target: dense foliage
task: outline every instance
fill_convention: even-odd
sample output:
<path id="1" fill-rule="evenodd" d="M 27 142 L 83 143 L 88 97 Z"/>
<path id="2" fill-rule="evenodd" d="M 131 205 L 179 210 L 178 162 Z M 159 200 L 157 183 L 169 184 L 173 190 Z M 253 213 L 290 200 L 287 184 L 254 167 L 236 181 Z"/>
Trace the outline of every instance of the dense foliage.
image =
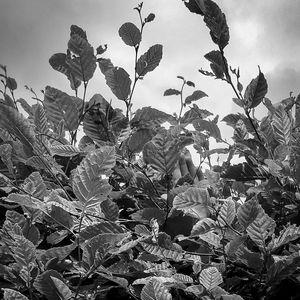
<path id="1" fill-rule="evenodd" d="M 144 19 L 142 3 L 135 8 L 140 18 L 139 27 L 129 22 L 120 26 L 119 35 L 126 45 L 132 47 L 135 66 L 133 79 L 123 68 L 116 66 L 104 56 L 107 46 L 100 46 L 94 51 L 88 40 L 86 31 L 72 24 L 67 52 L 54 54 L 49 61 L 53 68 L 66 76 L 74 92 L 72 96 L 49 85 L 44 89 L 42 101 L 31 88 L 36 103 L 31 105 L 23 99 L 16 99 L 17 80 L 9 76 L 5 66 L 1 66 L 2 92 L 0 103 L 0 177 L 1 209 L 0 270 L 2 293 L 5 300 L 48 299 L 131 299 L 154 300 L 185 299 L 300 299 L 299 273 L 300 261 L 299 193 L 300 171 L 300 97 L 291 96 L 275 105 L 266 97 L 268 86 L 262 70 L 244 89 L 240 79 L 240 70 L 229 65 L 224 51 L 229 42 L 229 30 L 225 16 L 217 4 L 210 0 L 190 0 L 183 3 L 187 9 L 203 18 L 216 48 L 203 56 L 210 62 L 211 71 L 200 69 L 199 73 L 227 82 L 231 87 L 235 96 L 233 100 L 244 112 L 225 116 L 222 120 L 234 129 L 233 143 L 226 142 L 222 137 L 218 125 L 218 117 L 198 106 L 195 102 L 208 95 L 195 87 L 195 83 L 178 75 L 182 87 L 166 89 L 164 96 L 179 97 L 180 114 L 170 115 L 151 107 L 146 107 L 132 112 L 136 84 L 157 68 L 162 58 L 162 44 L 153 45 L 143 55 L 139 52 L 144 27 L 156 18 L 152 12 Z M 90 99 L 86 99 L 86 91 L 98 65 L 107 84 L 116 98 L 124 102 L 125 112 L 112 106 L 101 94 L 96 94 Z M 259 121 L 253 112 L 258 105 L 266 105 L 268 114 Z M 195 166 L 187 146 L 195 148 L 200 157 L 200 166 Z M 222 165 L 213 165 L 211 157 L 221 154 L 227 156 Z M 232 164 L 232 158 L 237 155 L 244 158 L 244 163 Z M 220 148 L 210 149 L 211 138 L 222 144 Z M 205 161 L 209 166 L 208 171 L 201 168 Z M 187 89 L 195 89 L 190 95 L 185 96 Z M 84 135 L 78 135 L 79 129 L 83 129 Z"/>

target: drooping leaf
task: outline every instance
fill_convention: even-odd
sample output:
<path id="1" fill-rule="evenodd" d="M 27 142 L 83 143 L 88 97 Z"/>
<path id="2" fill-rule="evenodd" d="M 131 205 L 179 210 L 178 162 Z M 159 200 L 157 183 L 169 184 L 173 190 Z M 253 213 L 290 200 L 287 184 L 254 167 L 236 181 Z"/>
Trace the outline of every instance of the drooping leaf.
<path id="1" fill-rule="evenodd" d="M 259 75 L 254 79 L 253 79 L 247 87 L 245 91 L 244 98 L 246 108 L 250 109 L 254 108 L 260 104 L 264 98 L 267 92 L 268 88 L 267 82 L 265 78 L 263 73 L 259 70 Z"/>
<path id="2" fill-rule="evenodd" d="M 292 127 L 292 121 L 282 105 L 281 105 L 277 108 L 276 109 L 274 115 L 273 113 L 271 124 L 276 138 L 279 143 L 282 144 L 288 145 L 290 141 L 291 137 Z"/>
<path id="3" fill-rule="evenodd" d="M 87 155 L 76 169 L 74 173 L 72 184 L 74 193 L 78 199 L 84 206 L 89 205 L 93 205 L 98 204 L 105 200 L 110 192 L 111 191 L 111 187 L 108 183 L 107 179 L 102 179 L 102 176 L 108 176 L 112 173 L 112 168 L 115 164 L 115 151 L 114 147 L 106 146 L 95 150 L 87 154 Z"/>
<path id="4" fill-rule="evenodd" d="M 26 296 L 15 290 L 8 288 L 2 288 L 2 289 L 4 293 L 3 295 L 4 299 L 5 300 L 29 300 Z"/>
<path id="5" fill-rule="evenodd" d="M 80 116 L 79 107 L 76 105 L 78 98 L 72 97 L 65 93 L 57 89 L 48 86 L 45 88 L 44 101 L 44 105 L 46 112 L 47 117 L 49 121 L 51 121 L 56 127 L 62 119 L 65 126 L 69 131 L 73 131 L 77 129 L 79 124 L 79 114 Z"/>
<path id="6" fill-rule="evenodd" d="M 259 205 L 259 211 L 256 218 L 255 219 L 246 229 L 247 232 L 250 237 L 262 251 L 266 252 L 266 239 L 273 234 L 275 229 L 276 225 L 275 221 L 265 213 L 264 209 Z"/>
<path id="7" fill-rule="evenodd" d="M 213 72 L 217 78 L 223 78 L 226 73 L 227 63 L 226 59 L 224 57 L 224 61 L 221 52 L 217 50 L 215 50 L 208 53 L 204 56 L 207 60 L 211 62 L 211 65 L 210 65 Z"/>
<path id="8" fill-rule="evenodd" d="M 143 288 L 141 294 L 141 300 L 171 300 L 172 298 L 172 296 L 169 292 L 165 285 L 155 278 L 152 278 Z"/>
<path id="9" fill-rule="evenodd" d="M 0 112 L 1 116 L 0 121 L 0 127 L 8 131 L 12 135 L 16 138 L 21 141 L 25 152 L 29 157 L 33 155 L 33 146 L 35 142 L 36 138 L 34 132 L 32 124 L 19 113 L 16 109 L 6 105 L 0 101 Z"/>
<path id="10" fill-rule="evenodd" d="M 207 189 L 202 188 L 190 187 L 189 189 L 184 192 L 177 195 L 174 199 L 173 203 L 173 207 L 177 209 L 184 210 L 198 206 L 200 206 L 204 208 L 207 208 L 210 204 L 210 198 Z"/>
<path id="11" fill-rule="evenodd" d="M 198 14 L 202 16 L 203 16 L 205 11 L 205 7 L 204 0 L 187 0 L 189 1 L 184 1 L 185 6 L 190 10 L 190 12 Z"/>
<path id="12" fill-rule="evenodd" d="M 215 221 L 213 219 L 209 218 L 203 218 L 194 225 L 191 232 L 191 236 L 200 235 L 200 234 L 204 234 L 214 229 L 215 229 L 216 225 L 217 225 Z"/>
<path id="13" fill-rule="evenodd" d="M 122 25 L 119 30 L 119 35 L 122 39 L 126 45 L 132 46 L 134 47 L 138 45 L 140 43 L 141 39 L 141 33 L 139 29 L 133 23 L 127 22 Z"/>
<path id="14" fill-rule="evenodd" d="M 178 95 L 182 94 L 181 93 L 179 90 L 170 88 L 171 89 L 167 89 L 164 93 L 163 96 Z"/>
<path id="15" fill-rule="evenodd" d="M 155 45 L 150 47 L 146 53 L 145 53 L 138 59 L 137 64 L 136 70 L 137 74 L 141 77 L 145 76 L 148 72 L 153 71 L 159 64 L 162 58 L 162 45 L 158 44 Z"/>
<path id="16" fill-rule="evenodd" d="M 221 226 L 224 226 L 231 225 L 235 218 L 236 213 L 235 206 L 235 201 L 234 201 L 231 199 L 229 199 L 224 202 L 219 212 L 218 217 L 218 221 Z"/>
<path id="17" fill-rule="evenodd" d="M 49 300 L 54 300 L 61 299 L 61 295 L 59 291 L 54 283 L 51 278 L 55 277 L 63 282 L 64 280 L 62 276 L 55 270 L 47 270 L 36 277 L 35 282 L 34 280 L 33 286 L 43 295 Z"/>
<path id="18" fill-rule="evenodd" d="M 107 85 L 109 86 L 111 90 L 118 99 L 122 100 L 126 100 L 128 97 L 130 93 L 131 87 L 131 80 L 128 73 L 122 68 L 120 67 L 113 67 L 115 68 L 111 68 L 105 72 L 105 77 Z"/>
<path id="19" fill-rule="evenodd" d="M 205 10 L 204 11 L 204 21 L 209 29 L 210 29 L 210 34 L 213 41 L 216 44 L 222 49 L 224 49 L 228 43 L 229 41 L 229 29 L 227 24 L 225 15 L 221 10 L 217 4 L 211 0 L 205 0 L 204 3 Z"/>
<path id="20" fill-rule="evenodd" d="M 199 278 L 200 283 L 209 291 L 220 285 L 223 281 L 222 275 L 221 274 L 216 267 L 209 267 L 201 271 Z"/>
<path id="21" fill-rule="evenodd" d="M 186 105 L 190 104 L 194 101 L 195 101 L 202 99 L 200 98 L 207 97 L 207 94 L 200 90 L 195 90 L 197 91 L 194 91 L 191 95 L 186 97 L 185 102 Z"/>
<path id="22" fill-rule="evenodd" d="M 244 203 L 243 205 L 238 208 L 237 213 L 237 217 L 239 222 L 245 229 L 255 220 L 258 215 L 259 211 L 259 206 L 258 201 L 254 198 L 252 198 Z"/>

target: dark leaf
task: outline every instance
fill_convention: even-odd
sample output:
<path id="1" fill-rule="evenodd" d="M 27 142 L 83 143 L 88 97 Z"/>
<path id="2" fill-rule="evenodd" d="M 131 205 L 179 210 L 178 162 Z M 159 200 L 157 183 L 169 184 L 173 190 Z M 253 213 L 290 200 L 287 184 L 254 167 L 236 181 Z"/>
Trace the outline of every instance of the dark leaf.
<path id="1" fill-rule="evenodd" d="M 186 105 L 191 104 L 191 102 L 199 100 L 204 97 L 207 97 L 207 94 L 200 90 L 195 90 L 197 91 L 194 91 L 191 95 L 186 97 L 185 102 Z"/>
<path id="2" fill-rule="evenodd" d="M 97 55 L 102 55 L 107 49 L 107 44 L 106 44 L 103 46 L 101 45 L 97 47 L 96 51 Z"/>
<path id="3" fill-rule="evenodd" d="M 140 43 L 141 39 L 141 33 L 139 29 L 133 23 L 127 22 L 122 25 L 119 30 L 119 35 L 122 39 L 126 45 L 132 46 L 134 47 L 138 45 Z"/>
<path id="4" fill-rule="evenodd" d="M 97 60 L 98 64 L 100 69 L 103 75 L 104 74 L 105 76 L 106 71 L 107 71 L 112 68 L 114 68 L 114 66 L 111 61 L 112 60 L 104 58 L 100 58 L 98 59 Z"/>
<path id="5" fill-rule="evenodd" d="M 205 9 L 205 3 L 204 5 L 205 0 L 185 0 L 184 3 L 186 7 L 190 10 L 190 12 L 198 14 L 202 16 L 204 15 Z"/>
<path id="6" fill-rule="evenodd" d="M 150 22 L 154 20 L 155 18 L 155 14 L 151 13 L 145 18 L 145 22 Z"/>
<path id="7" fill-rule="evenodd" d="M 181 93 L 180 91 L 176 89 L 170 89 L 172 88 L 168 89 L 164 92 L 163 96 L 164 95 L 165 96 L 176 95 L 180 95 Z"/>
<path id="8" fill-rule="evenodd" d="M 195 86 L 194 82 L 190 81 L 187 81 L 186 83 L 188 86 L 195 87 Z"/>
<path id="9" fill-rule="evenodd" d="M 79 35 L 82 38 L 86 40 L 87 40 L 87 36 L 85 31 L 83 29 L 76 25 L 71 25 L 70 30 L 70 36 L 74 35 L 75 34 Z"/>
<path id="10" fill-rule="evenodd" d="M 13 91 L 13 90 L 17 89 L 17 83 L 15 79 L 10 77 L 7 77 L 6 82 L 6 84 L 7 88 Z"/>

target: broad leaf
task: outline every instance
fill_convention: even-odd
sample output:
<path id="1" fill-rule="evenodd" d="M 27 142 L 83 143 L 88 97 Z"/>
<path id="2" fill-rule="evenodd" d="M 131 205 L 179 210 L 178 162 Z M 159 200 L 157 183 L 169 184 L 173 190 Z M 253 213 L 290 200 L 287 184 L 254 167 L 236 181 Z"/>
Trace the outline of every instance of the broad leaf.
<path id="1" fill-rule="evenodd" d="M 155 278 L 152 278 L 143 288 L 141 294 L 141 300 L 172 300 L 172 296 L 169 292 L 165 285 Z"/>
<path id="2" fill-rule="evenodd" d="M 182 94 L 181 93 L 179 90 L 170 88 L 171 89 L 167 89 L 164 93 L 163 96 L 178 95 Z"/>
<path id="3" fill-rule="evenodd" d="M 220 285 L 223 281 L 222 275 L 221 274 L 216 267 L 209 267 L 201 271 L 199 278 L 200 283 L 209 291 Z"/>
<path id="4" fill-rule="evenodd" d="M 189 1 L 184 1 L 185 6 L 190 10 L 190 12 L 198 14 L 203 16 L 205 11 L 205 7 L 204 0 L 187 0 Z"/>
<path id="5" fill-rule="evenodd" d="M 72 298 L 72 293 L 68 286 L 61 280 L 56 277 L 54 277 L 50 276 L 51 279 L 60 295 L 60 299 L 63 300 L 68 300 Z"/>
<path id="6" fill-rule="evenodd" d="M 191 232 L 191 236 L 194 236 L 204 234 L 214 229 L 216 229 L 215 228 L 217 224 L 213 219 L 209 218 L 203 218 L 194 225 Z"/>
<path id="7" fill-rule="evenodd" d="M 122 39 L 126 45 L 132 46 L 134 47 L 138 45 L 140 43 L 141 39 L 141 33 L 139 29 L 133 23 L 127 22 L 122 25 L 119 30 L 119 35 Z"/>
<path id="8" fill-rule="evenodd" d="M 146 53 L 145 53 L 138 59 L 136 69 L 137 74 L 141 77 L 145 76 L 148 72 L 153 71 L 159 64 L 162 58 L 162 45 L 157 44 L 155 45 L 150 47 Z"/>
<path id="9" fill-rule="evenodd" d="M 250 109 L 254 108 L 260 104 L 264 98 L 267 92 L 268 88 L 267 82 L 265 78 L 263 73 L 259 70 L 259 75 L 254 79 L 253 79 L 247 87 L 245 91 L 244 98 L 246 108 Z"/>
<path id="10" fill-rule="evenodd" d="M 252 239 L 261 250 L 265 252 L 266 250 L 266 239 L 273 234 L 276 226 L 276 224 L 274 220 L 266 214 L 262 207 L 259 204 L 259 212 L 257 216 L 253 222 L 248 226 L 246 230 L 251 239 Z"/>
<path id="11" fill-rule="evenodd" d="M 111 186 L 108 183 L 108 179 L 102 179 L 103 175 L 108 176 L 112 173 L 112 168 L 115 164 L 115 148 L 106 146 L 95 150 L 89 153 L 75 170 L 72 183 L 74 193 L 83 206 L 87 206 L 99 204 L 106 199 L 111 190 Z"/>
<path id="12" fill-rule="evenodd" d="M 131 88 L 131 80 L 128 73 L 122 68 L 118 67 L 113 67 L 115 68 L 111 68 L 105 72 L 105 77 L 107 85 L 109 86 L 111 90 L 118 99 L 122 100 L 126 100 L 128 97 L 130 93 Z"/>
<path id="13" fill-rule="evenodd" d="M 227 66 L 227 62 L 225 58 L 223 59 L 221 52 L 215 50 L 208 53 L 204 56 L 207 60 L 211 62 L 211 65 L 210 65 L 213 72 L 217 78 L 223 78 L 226 73 Z"/>
<path id="14" fill-rule="evenodd" d="M 54 258 L 56 258 L 61 261 L 65 259 L 72 251 L 76 249 L 77 245 L 77 243 L 74 243 L 69 245 L 60 247 L 53 247 L 45 251 L 40 254 L 40 258 L 43 262 L 45 264 L 49 261 Z"/>
<path id="15" fill-rule="evenodd" d="M 72 157 L 77 155 L 81 153 L 75 146 L 69 145 L 58 144 L 50 146 L 50 148 L 52 155 L 56 155 L 64 157 Z"/>
<path id="16" fill-rule="evenodd" d="M 219 212 L 218 217 L 218 223 L 222 226 L 224 226 L 231 225 L 235 218 L 236 213 L 235 206 L 235 201 L 234 201 L 230 199 L 229 200 L 225 200 Z"/>
<path id="17" fill-rule="evenodd" d="M 244 203 L 243 205 L 238 208 L 237 213 L 237 217 L 239 222 L 245 229 L 255 220 L 258 215 L 259 211 L 259 206 L 258 201 L 254 198 L 252 198 Z"/>
<path id="18" fill-rule="evenodd" d="M 2 288 L 2 289 L 4 293 L 3 296 L 5 297 L 2 299 L 7 300 L 29 300 L 26 296 L 15 290 L 14 290 L 7 288 Z"/>
<path id="19" fill-rule="evenodd" d="M 115 221 L 118 219 L 119 215 L 119 208 L 117 204 L 110 199 L 108 199 L 104 201 L 99 205 L 101 206 L 101 210 L 104 214 L 105 218 L 110 221 Z"/>
<path id="20" fill-rule="evenodd" d="M 186 105 L 190 104 L 194 101 L 195 101 L 202 99 L 200 98 L 207 97 L 207 94 L 200 90 L 195 90 L 197 91 L 194 91 L 191 95 L 186 97 L 185 102 Z"/>
<path id="21" fill-rule="evenodd" d="M 79 123 L 80 109 L 77 105 L 79 98 L 72 97 L 65 93 L 57 89 L 47 86 L 45 90 L 44 99 L 44 105 L 46 112 L 47 117 L 49 121 L 51 121 L 57 127 L 62 119 L 67 130 L 72 131 L 77 130 Z"/>
<path id="22" fill-rule="evenodd" d="M 201 132 L 204 131 L 208 132 L 210 136 L 215 138 L 217 142 L 221 139 L 221 135 L 220 130 L 218 126 L 215 122 L 211 121 L 204 120 L 198 119 L 193 122 L 193 125 L 196 130 Z"/>
<path id="23" fill-rule="evenodd" d="M 10 175 L 14 175 L 14 172 L 12 158 L 12 146 L 9 144 L 4 144 L 0 145 L 0 157 L 2 161 L 6 166 L 10 174 Z"/>

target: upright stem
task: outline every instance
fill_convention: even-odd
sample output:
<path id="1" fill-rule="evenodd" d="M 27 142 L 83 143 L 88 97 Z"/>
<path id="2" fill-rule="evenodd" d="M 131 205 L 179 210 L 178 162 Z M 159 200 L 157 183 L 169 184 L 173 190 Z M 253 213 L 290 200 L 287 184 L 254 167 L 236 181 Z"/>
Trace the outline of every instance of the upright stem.
<path id="1" fill-rule="evenodd" d="M 183 98 L 183 90 L 186 83 L 186 82 L 184 79 L 180 92 L 180 97 L 181 105 L 179 114 L 178 118 L 179 124 L 180 122 L 181 116 L 184 105 Z"/>

